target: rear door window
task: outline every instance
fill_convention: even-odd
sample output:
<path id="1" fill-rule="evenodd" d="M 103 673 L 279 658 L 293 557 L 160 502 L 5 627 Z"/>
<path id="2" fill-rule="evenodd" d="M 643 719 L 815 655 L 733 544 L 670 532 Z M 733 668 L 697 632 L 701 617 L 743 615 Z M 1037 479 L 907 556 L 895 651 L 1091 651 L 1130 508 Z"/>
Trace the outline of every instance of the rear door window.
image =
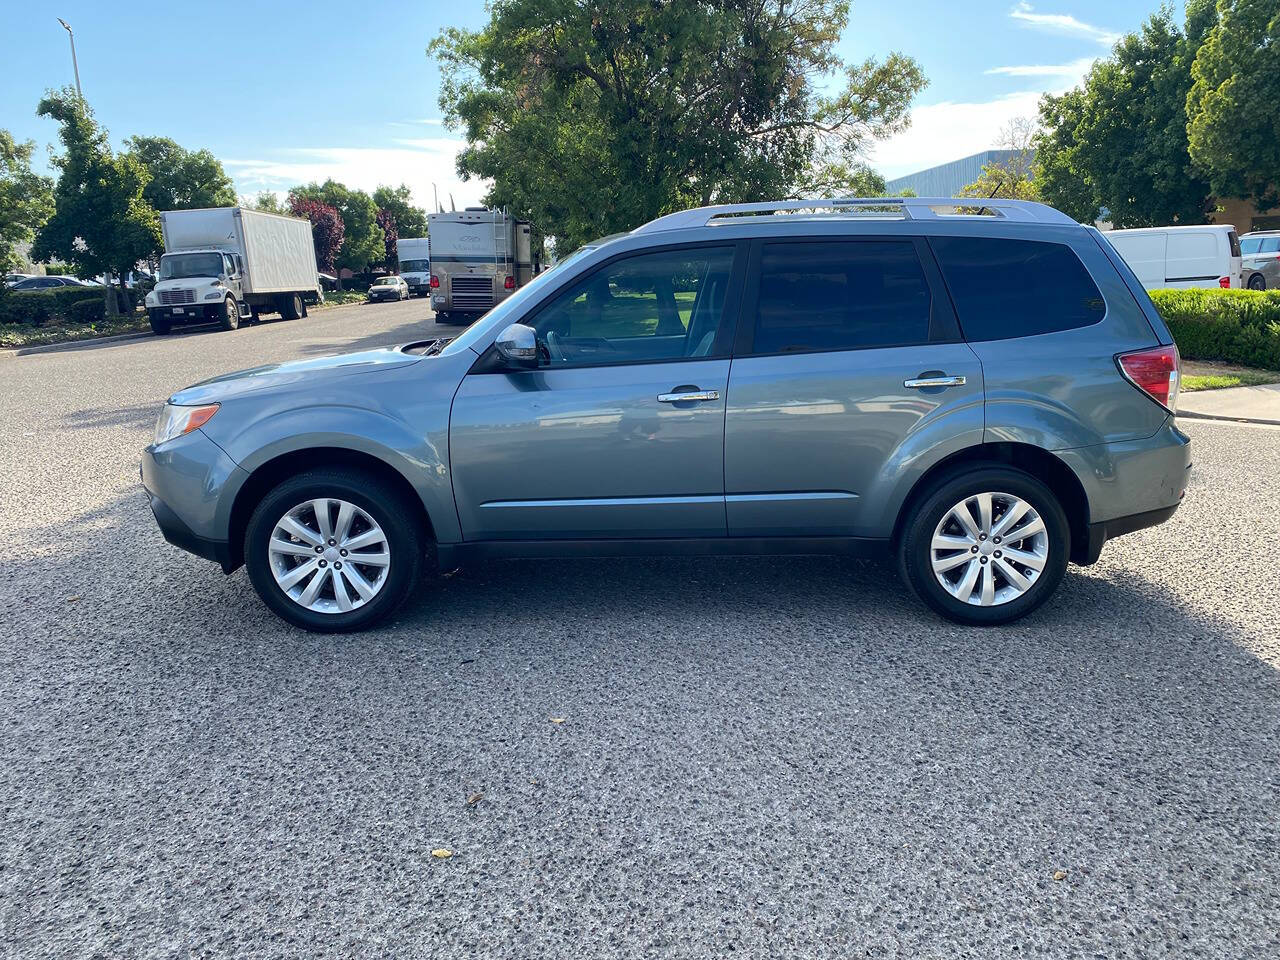
<path id="1" fill-rule="evenodd" d="M 848 350 L 924 343 L 930 341 L 931 291 L 912 241 L 765 242 L 761 254 L 758 302 L 751 353 L 762 354 Z"/>
<path id="2" fill-rule="evenodd" d="M 938 259 L 967 341 L 986 341 L 1037 335 L 1088 326 L 1100 321 L 1105 313 L 1105 299 L 1080 260 L 1068 245 L 1050 242 L 978 237 L 934 237 L 929 239 Z"/>

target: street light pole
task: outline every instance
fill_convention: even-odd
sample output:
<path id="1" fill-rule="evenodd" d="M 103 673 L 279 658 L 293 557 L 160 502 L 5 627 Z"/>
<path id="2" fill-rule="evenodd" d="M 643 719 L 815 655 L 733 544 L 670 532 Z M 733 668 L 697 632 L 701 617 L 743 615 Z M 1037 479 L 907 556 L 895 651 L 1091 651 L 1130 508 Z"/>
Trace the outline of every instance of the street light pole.
<path id="1" fill-rule="evenodd" d="M 69 35 L 77 92 L 79 98 L 83 103 L 83 95 L 81 89 L 74 40 L 74 34 L 70 25 L 65 21 L 57 17 L 59 23 L 65 28 Z"/>

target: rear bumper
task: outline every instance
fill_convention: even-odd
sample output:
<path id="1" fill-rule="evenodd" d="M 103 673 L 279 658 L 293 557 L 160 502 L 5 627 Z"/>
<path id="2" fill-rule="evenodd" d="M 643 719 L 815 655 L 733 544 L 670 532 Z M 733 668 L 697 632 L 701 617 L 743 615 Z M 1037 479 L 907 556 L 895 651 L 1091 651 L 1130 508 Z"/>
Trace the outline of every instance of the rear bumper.
<path id="1" fill-rule="evenodd" d="M 1085 537 L 1075 539 L 1071 559 L 1074 563 L 1086 565 L 1097 561 L 1105 541 L 1165 522 L 1174 514 L 1186 491 L 1192 463 L 1189 438 L 1179 430 L 1171 416 L 1153 437 L 1059 452 L 1059 456 L 1072 468 L 1084 489 L 1089 507 L 1089 520 Z"/>

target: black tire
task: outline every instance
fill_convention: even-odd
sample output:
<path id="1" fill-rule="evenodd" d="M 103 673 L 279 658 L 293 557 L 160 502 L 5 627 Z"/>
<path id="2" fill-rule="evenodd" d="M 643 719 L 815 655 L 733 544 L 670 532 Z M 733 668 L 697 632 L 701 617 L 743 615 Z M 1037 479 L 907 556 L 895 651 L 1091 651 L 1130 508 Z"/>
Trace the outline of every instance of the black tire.
<path id="1" fill-rule="evenodd" d="M 367 629 L 387 617 L 403 602 L 420 581 L 424 551 L 424 532 L 413 509 L 391 488 L 376 476 L 358 470 L 338 468 L 312 470 L 284 481 L 268 493 L 253 511 L 246 529 L 244 553 L 248 575 L 260 597 L 281 618 L 306 630 L 328 633 L 351 632 Z M 326 613 L 310 610 L 291 599 L 275 581 L 267 548 L 276 524 L 288 511 L 307 500 L 325 497 L 346 500 L 367 512 L 385 532 L 391 559 L 386 581 L 370 601 L 347 613 Z"/>
<path id="2" fill-rule="evenodd" d="M 148 315 L 151 328 L 155 335 L 163 336 L 170 334 L 172 326 L 170 318 L 159 313 L 159 311 L 151 310 Z"/>
<path id="3" fill-rule="evenodd" d="M 229 331 L 236 330 L 240 325 L 239 307 L 233 297 L 228 296 L 224 301 L 219 319 L 220 325 L 223 329 Z"/>
<path id="4" fill-rule="evenodd" d="M 1258 291 L 1266 290 L 1266 282 L 1263 274 L 1255 273 L 1249 278 L 1248 285 L 1248 289 Z"/>
<path id="5" fill-rule="evenodd" d="M 1016 620 L 1035 610 L 1053 594 L 1063 577 L 1071 550 L 1069 523 L 1059 501 L 1047 486 L 1029 474 L 1013 468 L 994 465 L 979 465 L 961 468 L 933 485 L 911 506 L 902 526 L 897 548 L 899 572 L 916 595 L 939 614 L 953 621 L 970 625 L 998 625 Z M 1049 541 L 1043 568 L 1025 592 L 1007 602 L 990 606 L 974 605 L 959 599 L 941 585 L 932 567 L 932 543 L 935 529 L 951 509 L 966 498 L 986 492 L 1007 493 L 1029 503 L 1043 521 Z"/>
<path id="6" fill-rule="evenodd" d="M 295 294 L 282 297 L 279 302 L 279 311 L 282 320 L 290 321 L 298 319 L 302 314 L 303 307 L 300 296 Z"/>

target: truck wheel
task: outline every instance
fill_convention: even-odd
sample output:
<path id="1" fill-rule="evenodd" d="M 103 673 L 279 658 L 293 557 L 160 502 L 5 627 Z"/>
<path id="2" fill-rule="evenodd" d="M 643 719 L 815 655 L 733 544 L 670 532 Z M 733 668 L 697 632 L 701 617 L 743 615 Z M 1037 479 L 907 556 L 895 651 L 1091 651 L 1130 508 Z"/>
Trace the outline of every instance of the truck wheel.
<path id="1" fill-rule="evenodd" d="M 298 319 L 302 314 L 303 307 L 300 296 L 296 295 L 286 295 L 280 299 L 280 315 L 282 319 L 288 321 Z"/>
<path id="2" fill-rule="evenodd" d="M 163 315 L 158 311 L 152 309 L 149 313 L 149 321 L 154 334 L 162 336 L 167 335 L 171 332 L 171 321 L 169 317 Z"/>
<path id="3" fill-rule="evenodd" d="M 239 309 L 234 298 L 229 296 L 224 300 L 222 312 L 220 319 L 220 324 L 223 329 L 229 331 L 237 329 L 240 324 L 240 320 Z"/>

